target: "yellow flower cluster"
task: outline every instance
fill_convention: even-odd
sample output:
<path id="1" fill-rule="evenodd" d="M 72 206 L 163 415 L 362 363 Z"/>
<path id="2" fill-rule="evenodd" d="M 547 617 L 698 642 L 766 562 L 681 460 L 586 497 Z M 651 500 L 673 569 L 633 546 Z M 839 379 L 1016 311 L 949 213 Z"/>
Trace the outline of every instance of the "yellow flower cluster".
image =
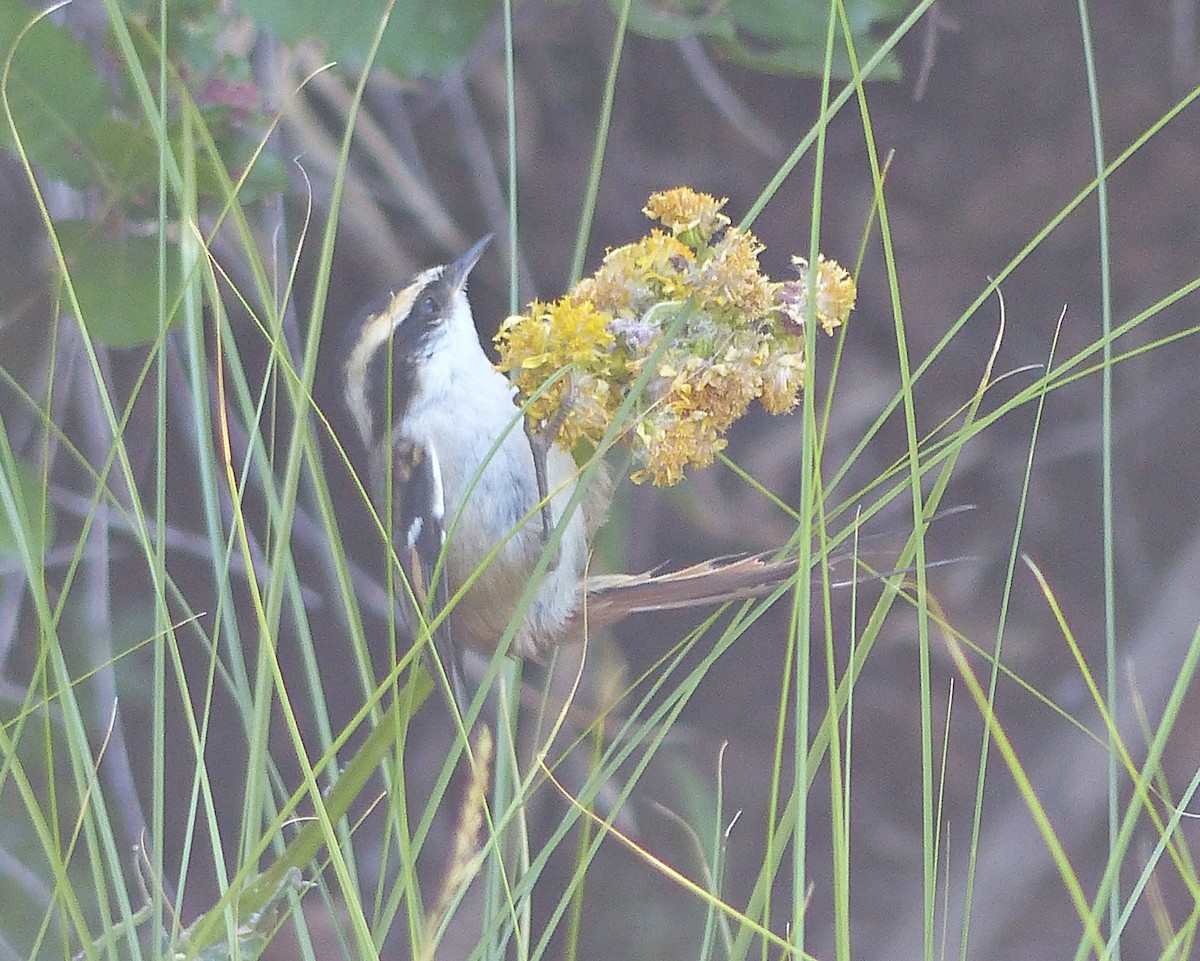
<path id="1" fill-rule="evenodd" d="M 682 187 L 652 195 L 643 212 L 663 224 L 638 241 L 609 251 L 593 276 L 580 281 L 569 295 L 551 304 L 534 302 L 527 313 L 507 319 L 496 336 L 501 369 L 513 377 L 534 429 L 554 435 L 548 438 L 570 450 L 581 440 L 599 442 L 649 363 L 657 365 L 635 403 L 633 419 L 619 437 L 634 455 L 633 479 L 663 485 L 678 483 L 687 467 L 705 467 L 725 445 L 724 434 L 756 398 L 773 414 L 792 410 L 805 381 L 804 326 L 808 285 L 806 261 L 792 258 L 805 276 L 785 283 L 774 282 L 760 272 L 758 259 L 763 247 L 751 233 L 732 226 L 721 210 L 725 201 Z M 855 283 L 836 261 L 818 260 L 816 318 L 827 332 L 845 321 L 854 305 Z M 662 343 L 668 328 L 676 332 L 670 344 Z"/>
<path id="2" fill-rule="evenodd" d="M 558 420 L 558 433 L 553 439 L 569 451 L 581 438 L 596 440 L 604 434 L 620 401 L 614 390 L 613 378 L 617 375 L 613 347 L 617 337 L 611 329 L 613 314 L 599 309 L 594 301 L 570 294 L 553 303 L 531 302 L 528 314 L 508 318 L 496 336 L 502 357 L 501 368 L 510 374 L 522 398 L 533 398 L 526 413 L 538 430 Z M 565 375 L 549 382 L 564 367 Z"/>

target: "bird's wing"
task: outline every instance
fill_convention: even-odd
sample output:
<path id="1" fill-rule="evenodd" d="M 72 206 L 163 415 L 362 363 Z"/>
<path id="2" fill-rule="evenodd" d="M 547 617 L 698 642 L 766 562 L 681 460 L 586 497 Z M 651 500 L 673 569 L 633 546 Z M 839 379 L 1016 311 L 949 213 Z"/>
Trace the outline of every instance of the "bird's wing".
<path id="1" fill-rule="evenodd" d="M 393 526 L 397 556 L 410 588 L 415 610 L 411 623 L 418 639 L 422 632 L 420 626 L 428 624 L 449 604 L 449 590 L 444 564 L 439 570 L 439 563 L 445 544 L 445 501 L 439 462 L 434 447 L 400 439 L 393 448 Z M 454 641 L 448 618 L 444 618 L 431 633 L 432 647 L 441 666 L 434 669 L 435 678 L 443 673 L 448 680 L 450 696 L 464 715 L 469 705 L 462 651 Z"/>

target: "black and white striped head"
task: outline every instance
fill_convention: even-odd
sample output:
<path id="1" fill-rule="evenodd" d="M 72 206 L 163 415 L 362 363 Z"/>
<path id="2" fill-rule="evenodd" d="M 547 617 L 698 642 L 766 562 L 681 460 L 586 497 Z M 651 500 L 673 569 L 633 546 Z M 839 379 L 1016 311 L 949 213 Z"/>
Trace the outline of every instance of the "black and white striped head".
<path id="1" fill-rule="evenodd" d="M 364 310 L 353 330 L 343 363 L 344 398 L 368 451 L 375 455 L 392 442 L 393 425 L 400 422 L 414 402 L 416 391 L 436 385 L 439 380 L 454 376 L 460 368 L 488 361 L 480 344 L 466 296 L 466 280 L 492 238 L 488 234 L 452 263 L 423 270 L 403 287 Z"/>

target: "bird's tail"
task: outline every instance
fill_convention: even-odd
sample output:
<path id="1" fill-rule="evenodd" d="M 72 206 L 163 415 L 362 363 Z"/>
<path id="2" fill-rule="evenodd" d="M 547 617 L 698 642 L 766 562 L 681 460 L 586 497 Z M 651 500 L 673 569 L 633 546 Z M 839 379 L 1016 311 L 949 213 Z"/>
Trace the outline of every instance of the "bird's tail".
<path id="1" fill-rule="evenodd" d="M 772 560 L 770 554 L 714 558 L 671 572 L 651 571 L 639 574 L 596 575 L 588 578 L 585 608 L 576 618 L 586 620 L 589 628 L 615 623 L 630 615 L 644 612 L 717 605 L 724 602 L 758 597 L 769 593 L 796 575 L 798 564 L 795 558 Z"/>

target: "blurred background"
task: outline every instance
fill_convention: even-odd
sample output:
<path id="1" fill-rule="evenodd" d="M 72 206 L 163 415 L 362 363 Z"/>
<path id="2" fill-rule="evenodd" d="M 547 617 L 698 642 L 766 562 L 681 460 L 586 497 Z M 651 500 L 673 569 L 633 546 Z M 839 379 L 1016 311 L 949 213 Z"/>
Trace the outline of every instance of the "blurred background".
<path id="1" fill-rule="evenodd" d="M 335 370 L 339 336 L 360 307 L 419 268 L 448 261 L 489 230 L 498 238 L 472 276 L 471 300 L 485 339 L 512 307 L 508 265 L 517 264 L 517 305 L 567 289 L 617 20 L 609 4 L 529 2 L 514 8 L 518 251 L 508 246 L 503 22 L 490 5 L 469 4 L 480 26 L 467 51 L 420 78 L 379 69 L 368 82 L 338 222 L 313 399 L 347 439 Z M 1096 177 L 1079 9 L 1031 1 L 938 0 L 895 48 L 893 78 L 866 85 L 873 135 L 881 153 L 892 152 L 885 189 L 912 365 L 938 352 L 915 389 L 920 435 L 935 429 L 972 398 L 998 335 L 999 300 L 978 301 L 990 280 Z M 773 70 L 683 29 L 672 40 L 632 33 L 624 39 L 605 159 L 586 247 L 585 271 L 648 228 L 640 209 L 651 191 L 686 184 L 724 198 L 737 223 L 820 114 L 821 79 Z M 1197 346 L 1190 338 L 1125 359 L 1112 369 L 1119 730 L 1139 742 L 1134 691 L 1151 720 L 1160 716 L 1196 629 L 1200 578 Z M 224 111 L 232 145 L 281 110 L 256 200 L 255 236 L 281 271 L 300 248 L 290 338 L 303 339 L 353 71 L 332 70 L 293 90 L 334 52 L 335 37 L 288 37 L 268 4 L 194 4 L 180 14 L 198 48 L 245 63 L 245 76 L 197 69 L 193 93 Z M 898 607 L 855 687 L 851 912 L 854 958 L 918 958 L 923 950 L 919 672 L 915 615 Z M 789 610 L 780 603 L 718 661 L 686 709 L 667 754 L 638 785 L 631 807 L 639 842 L 670 863 L 687 865 L 691 841 L 653 802 L 685 810 L 689 794 L 713 784 L 723 743 L 724 812 L 743 812 L 729 840 L 724 896 L 744 905 L 760 866 Z M 1102 734 L 1103 726 L 1068 646 L 1032 576 L 1018 567 L 1002 653 L 1005 666 L 1059 708 L 1002 679 L 997 710 L 1087 891 L 1094 891 L 1106 862 L 1106 751 L 1063 714 Z M 19 391 L 42 397 L 51 370 L 53 419 L 93 464 L 104 460 L 103 432 L 71 325 L 63 325 L 48 369 L 55 289 L 46 234 L 25 172 L 10 151 L 0 162 L 0 411 L 12 450 L 36 463 L 42 424 Z M 1104 618 L 1100 373 L 1093 373 L 1047 396 L 1020 547 L 1046 575 L 1093 672 L 1102 673 Z M 1120 324 L 1195 279 L 1200 258 L 1200 116 L 1191 105 L 1127 160 L 1109 182 L 1112 312 Z M 932 524 L 930 588 L 951 624 L 985 649 L 993 646 L 1036 408 L 1026 403 L 965 447 L 945 505 L 971 507 Z M 988 783 L 967 958 L 1067 957 L 1079 939 L 1080 920 L 1009 775 L 997 764 Z M 1002 283 L 1005 329 L 993 375 L 1015 372 L 986 396 L 986 412 L 1042 374 L 1061 320 L 1060 360 L 1100 339 L 1102 299 L 1097 201 L 1092 193 Z M 1199 14 L 1192 0 L 1098 0 L 1088 5 L 1105 142 L 1111 160 L 1200 83 Z M 670 492 L 624 486 L 608 554 L 628 571 L 783 544 L 795 523 L 719 465 Z M 584 957 L 689 958 L 704 906 L 616 844 L 606 846 L 589 880 L 581 947 Z M 823 459 L 837 469 L 899 388 L 892 302 L 877 230 L 865 251 Z M 102 572 L 85 562 L 62 629 L 80 674 L 154 631 L 147 580 L 116 520 L 99 524 L 88 549 L 113 558 Z M 820 250 L 853 266 L 874 199 L 861 116 L 851 103 L 827 128 Z M 959 931 L 982 722 L 960 688 L 945 733 L 943 908 L 952 932 Z M 150 665 L 132 656 L 86 693 L 97 732 L 118 693 L 127 737 L 114 739 L 105 782 L 122 804 L 125 841 L 136 840 L 152 774 L 140 758 Z M 362 693 L 343 665 L 341 616 L 326 595 L 320 530 L 298 523 L 292 537 L 335 727 L 358 710 Z M 216 609 L 184 442 L 168 483 L 169 571 L 195 612 Z M 729 456 L 787 503 L 799 496 L 799 421 L 759 413 L 737 425 Z M 792 253 L 808 252 L 814 170 L 811 152 L 796 165 L 753 223 L 770 276 L 787 277 Z M 80 188 L 37 167 L 50 214 L 94 225 L 98 236 L 137 235 L 137 207 L 155 199 L 148 184 Z M 22 704 L 37 652 L 23 574 L 8 561 L 0 585 L 0 674 L 6 706 Z M 812 789 L 807 950 L 833 957 L 827 770 Z M 368 610 L 381 557 L 366 514 L 326 436 L 326 465 Z M 700 615 L 644 617 L 619 629 L 611 656 L 632 677 L 651 667 Z M 93 483 L 67 457 L 54 457 L 48 474 L 58 536 L 80 536 Z M 906 453 L 903 418 L 897 413 L 852 464 L 830 502 L 842 504 Z M 408 774 L 427 791 L 453 737 L 440 705 L 429 704 L 413 723 Z M 105 71 L 120 72 L 103 7 L 79 0 L 59 17 Z M 1195 772 L 1200 717 L 1187 700 L 1163 765 L 1176 794 Z M 1119 354 L 1197 324 L 1194 295 L 1164 308 L 1114 346 Z M 148 352 L 116 344 L 100 356 L 114 398 L 135 396 Z M 872 561 L 885 571 L 911 524 L 903 497 L 870 526 Z M 133 471 L 152 482 L 155 410 L 149 392 L 131 406 L 126 442 L 146 459 Z M 1179 925 L 1195 912 L 1195 893 L 1169 872 L 1154 877 L 1155 904 Z M 26 841 L 1 818 L 0 876 L 35 900 L 39 881 L 15 881 Z M 269 362 L 263 336 L 229 295 L 232 328 L 252 370 Z M 933 719 L 945 726 L 955 666 L 941 645 L 932 651 Z M 1160 956 L 1155 915 L 1142 905 L 1132 914 L 1127 957 Z M 222 765 L 214 736 L 217 806 L 236 818 L 242 763 Z M 211 246 L 234 288 L 250 281 L 229 237 L 219 232 Z M 834 630 L 849 650 L 851 591 L 835 591 Z M 200 870 L 190 890 L 197 911 L 212 902 L 216 881 Z M 192 784 L 167 778 L 168 811 L 187 802 Z M 1133 846 L 1130 875 L 1158 838 L 1151 832 Z M 181 399 L 188 389 L 182 369 L 168 362 L 166 376 Z M 52 543 L 45 560 L 53 581 L 67 576 Z M 902 11 L 872 23 L 868 35 L 880 40 Z M 820 339 L 816 383 L 828 372 L 829 341 Z M 315 226 L 300 244 L 310 188 Z M 208 654 L 194 649 L 188 670 L 202 670 Z M 145 163 L 134 145 L 122 170 Z M 388 30 L 407 29 L 400 4 Z M 183 839 L 165 837 L 170 863 Z"/>

